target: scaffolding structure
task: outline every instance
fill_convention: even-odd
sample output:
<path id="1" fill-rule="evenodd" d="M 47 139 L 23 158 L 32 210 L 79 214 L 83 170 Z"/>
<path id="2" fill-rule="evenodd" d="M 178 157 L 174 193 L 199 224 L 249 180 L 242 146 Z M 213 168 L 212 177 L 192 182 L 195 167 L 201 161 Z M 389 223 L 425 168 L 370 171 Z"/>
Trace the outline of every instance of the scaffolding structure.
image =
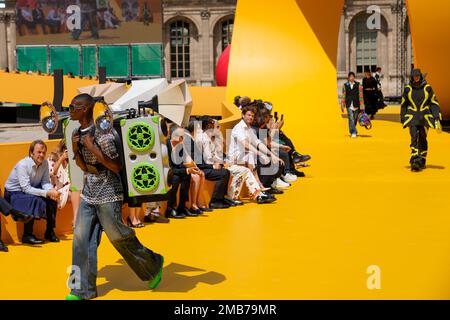
<path id="1" fill-rule="evenodd" d="M 408 16 L 407 12 L 407 8 L 404 0 L 398 0 L 393 9 L 394 13 L 395 12 L 397 20 L 396 21 L 396 26 L 397 48 L 396 52 L 397 78 L 397 95 L 401 97 L 404 88 L 407 77 L 408 70 L 407 69 L 407 38 L 406 21 Z"/>

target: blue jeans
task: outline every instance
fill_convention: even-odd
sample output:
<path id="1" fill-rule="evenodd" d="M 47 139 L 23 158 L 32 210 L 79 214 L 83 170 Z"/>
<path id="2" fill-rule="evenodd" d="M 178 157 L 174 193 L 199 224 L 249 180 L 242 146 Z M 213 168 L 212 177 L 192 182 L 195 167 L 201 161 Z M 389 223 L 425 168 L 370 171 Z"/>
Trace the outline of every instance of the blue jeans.
<path id="1" fill-rule="evenodd" d="M 353 134 L 358 134 L 356 126 L 357 122 L 357 118 L 359 111 L 359 110 L 352 111 L 350 107 L 347 107 L 348 118 L 349 126 L 349 130 L 351 135 Z"/>
<path id="2" fill-rule="evenodd" d="M 73 247 L 72 273 L 69 281 L 69 285 L 72 294 L 85 299 L 91 299 L 97 297 L 96 279 L 97 277 L 97 248 L 100 243 L 102 230 L 104 231 L 112 244 L 139 278 L 144 281 L 148 281 L 153 280 L 162 266 L 162 256 L 144 247 L 138 240 L 133 229 L 122 223 L 122 202 L 114 202 L 97 205 L 92 205 L 86 202 L 82 198 L 79 208 L 74 232 Z"/>

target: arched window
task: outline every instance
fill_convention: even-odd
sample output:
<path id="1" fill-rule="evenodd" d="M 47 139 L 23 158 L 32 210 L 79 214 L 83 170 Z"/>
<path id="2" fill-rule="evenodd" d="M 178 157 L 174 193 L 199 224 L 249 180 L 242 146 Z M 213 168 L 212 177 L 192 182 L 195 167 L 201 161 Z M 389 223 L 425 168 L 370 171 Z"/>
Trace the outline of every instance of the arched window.
<path id="1" fill-rule="evenodd" d="M 356 67 L 357 73 L 362 73 L 367 67 L 373 72 L 375 72 L 377 65 L 377 42 L 378 32 L 376 29 L 372 30 L 368 29 L 367 24 L 367 15 L 363 15 L 356 18 L 355 24 L 356 40 Z"/>
<path id="2" fill-rule="evenodd" d="M 190 77 L 191 73 L 190 64 L 190 45 L 191 27 L 189 22 L 179 20 L 170 24 L 170 56 L 171 78 L 185 78 Z"/>
<path id="3" fill-rule="evenodd" d="M 231 45 L 231 41 L 233 32 L 234 23 L 234 19 L 228 19 L 224 21 L 223 21 L 221 25 L 222 45 L 222 52 L 230 43 Z"/>

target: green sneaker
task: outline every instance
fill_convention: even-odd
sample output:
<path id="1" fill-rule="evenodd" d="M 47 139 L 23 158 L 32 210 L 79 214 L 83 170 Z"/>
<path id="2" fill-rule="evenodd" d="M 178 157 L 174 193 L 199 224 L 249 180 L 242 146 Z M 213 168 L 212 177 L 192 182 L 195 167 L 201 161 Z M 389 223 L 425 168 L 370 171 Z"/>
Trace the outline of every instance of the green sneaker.
<path id="1" fill-rule="evenodd" d="M 66 296 L 65 300 L 70 301 L 75 301 L 84 300 L 80 297 L 72 294 L 70 294 Z"/>
<path id="2" fill-rule="evenodd" d="M 162 262 L 161 267 L 157 275 L 154 279 L 149 282 L 149 288 L 153 290 L 154 289 L 156 289 L 160 282 L 162 278 L 163 269 L 164 263 L 164 258 L 162 255 Z"/>

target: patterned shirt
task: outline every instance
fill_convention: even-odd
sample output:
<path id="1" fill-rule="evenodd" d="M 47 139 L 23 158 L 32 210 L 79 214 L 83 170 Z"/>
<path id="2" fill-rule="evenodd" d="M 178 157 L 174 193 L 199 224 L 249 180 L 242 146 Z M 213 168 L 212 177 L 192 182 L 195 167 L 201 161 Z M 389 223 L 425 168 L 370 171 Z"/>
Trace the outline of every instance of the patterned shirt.
<path id="1" fill-rule="evenodd" d="M 99 174 L 95 174 L 87 172 L 84 175 L 84 184 L 81 196 L 83 200 L 90 204 L 95 205 L 119 201 L 123 201 L 123 191 L 120 176 L 107 168 L 99 171 Z M 118 151 L 116 148 L 114 135 L 112 133 L 102 134 L 96 129 L 95 134 L 94 144 L 101 150 L 104 155 L 113 160 L 119 157 Z M 81 150 L 84 162 L 89 165 L 96 165 L 100 164 L 95 155 L 86 148 L 82 147 Z M 82 146 L 86 135 L 82 135 L 80 139 Z"/>
<path id="2" fill-rule="evenodd" d="M 341 104 L 344 105 L 346 104 L 346 85 L 348 85 L 353 91 L 353 88 L 356 83 L 357 82 L 351 82 L 349 81 L 345 83 L 342 90 L 342 97 Z M 359 96 L 360 106 L 361 110 L 364 110 L 364 103 L 363 92 L 363 88 L 360 84 L 359 87 Z M 352 111 L 356 111 L 358 109 L 356 108 L 355 108 L 352 101 L 350 106 L 348 106 Z"/>

